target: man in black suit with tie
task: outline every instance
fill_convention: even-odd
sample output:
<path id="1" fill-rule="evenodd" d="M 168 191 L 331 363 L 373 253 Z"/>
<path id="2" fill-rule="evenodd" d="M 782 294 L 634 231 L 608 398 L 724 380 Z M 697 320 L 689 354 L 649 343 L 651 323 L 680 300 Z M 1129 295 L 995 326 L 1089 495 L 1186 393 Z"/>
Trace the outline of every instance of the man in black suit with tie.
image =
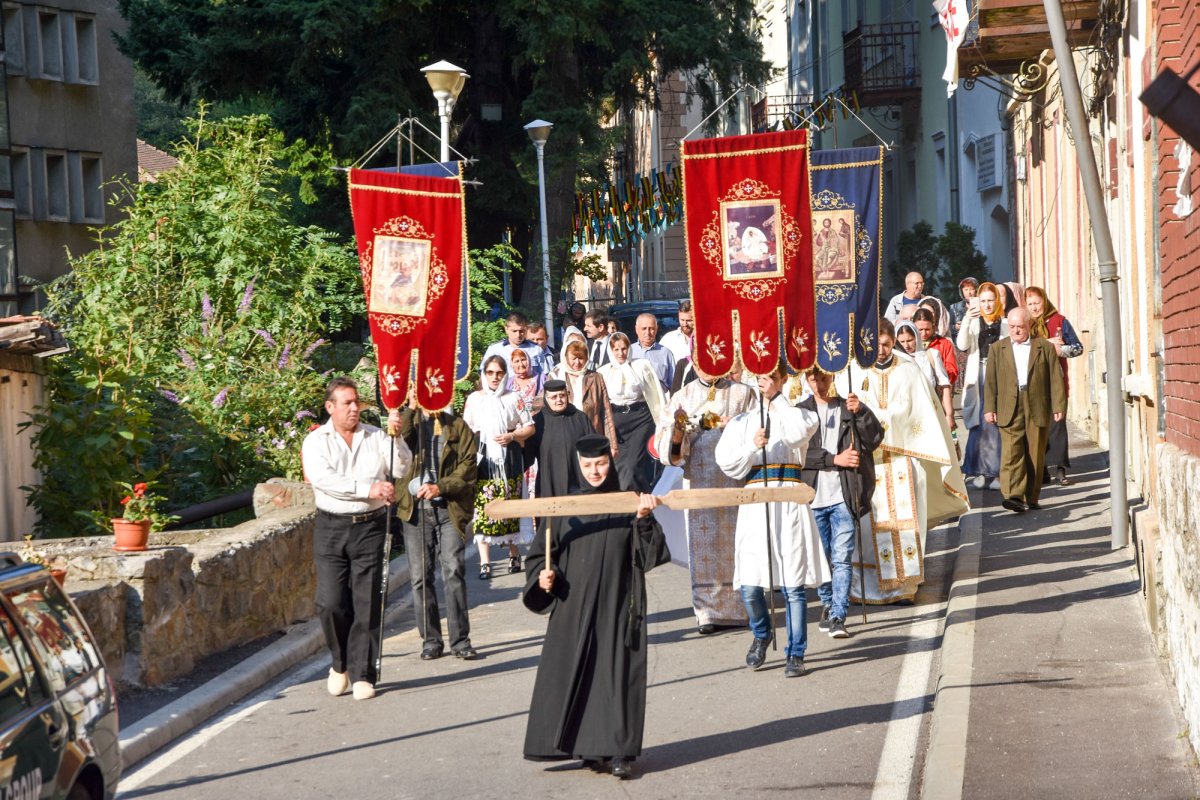
<path id="1" fill-rule="evenodd" d="M 589 358 L 587 365 L 589 369 L 596 369 L 609 362 L 608 341 L 608 317 L 603 311 L 592 310 L 585 315 L 583 331 L 588 340 Z"/>

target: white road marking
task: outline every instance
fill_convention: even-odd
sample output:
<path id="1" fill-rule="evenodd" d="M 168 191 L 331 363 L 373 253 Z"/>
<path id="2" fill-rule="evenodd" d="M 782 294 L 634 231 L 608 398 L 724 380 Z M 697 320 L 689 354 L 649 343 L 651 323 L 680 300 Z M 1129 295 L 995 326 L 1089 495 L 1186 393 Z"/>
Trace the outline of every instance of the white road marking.
<path id="1" fill-rule="evenodd" d="M 186 757 L 294 686 L 299 687 L 313 680 L 327 668 L 328 654 L 324 652 L 303 662 L 300 666 L 278 678 L 262 690 L 214 721 L 200 727 L 193 733 L 146 762 L 131 773 L 123 777 L 118 786 L 117 799 L 121 796 L 120 792 L 138 788 L 172 765 Z"/>
<path id="2" fill-rule="evenodd" d="M 902 662 L 895 697 L 875 778 L 872 800 L 901 800 L 907 798 L 917 755 L 920 730 L 935 648 L 924 645 L 937 636 L 939 625 L 944 613 L 945 603 L 940 603 L 928 618 L 914 623 L 912 627 L 909 648 Z M 922 611 L 933 610 L 928 607 L 915 607 Z"/>

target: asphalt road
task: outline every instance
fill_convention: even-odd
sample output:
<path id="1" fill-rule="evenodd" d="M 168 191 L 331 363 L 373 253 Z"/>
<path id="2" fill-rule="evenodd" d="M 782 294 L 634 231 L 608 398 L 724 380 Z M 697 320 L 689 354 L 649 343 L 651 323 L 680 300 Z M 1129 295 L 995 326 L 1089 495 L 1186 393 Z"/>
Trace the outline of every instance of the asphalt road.
<path id="1" fill-rule="evenodd" d="M 742 665 L 751 634 L 735 630 L 704 638 L 695 633 L 686 569 L 666 564 L 648 575 L 650 613 L 649 686 L 644 755 L 635 763 L 636 777 L 625 782 L 579 769 L 577 761 L 551 765 L 524 761 L 520 753 L 546 618 L 527 612 L 519 602 L 520 575 L 501 575 L 487 584 L 470 577 L 472 640 L 484 658 L 470 663 L 449 657 L 422 663 L 410 610 L 389 634 L 378 697 L 365 703 L 326 695 L 327 656 L 311 660 L 124 776 L 119 796 L 226 800 L 231 797 L 279 798 L 352 796 L 356 798 L 553 796 L 565 798 L 623 795 L 654 798 L 756 796 L 795 791 L 841 798 L 917 798 L 945 603 L 959 527 L 955 524 L 933 531 L 927 545 L 928 579 L 914 607 L 872 607 L 865 627 L 855 606 L 849 640 L 832 640 L 816 629 L 819 606 L 811 592 L 807 676 L 784 679 L 782 651 L 769 652 L 766 667 L 753 673 Z"/>

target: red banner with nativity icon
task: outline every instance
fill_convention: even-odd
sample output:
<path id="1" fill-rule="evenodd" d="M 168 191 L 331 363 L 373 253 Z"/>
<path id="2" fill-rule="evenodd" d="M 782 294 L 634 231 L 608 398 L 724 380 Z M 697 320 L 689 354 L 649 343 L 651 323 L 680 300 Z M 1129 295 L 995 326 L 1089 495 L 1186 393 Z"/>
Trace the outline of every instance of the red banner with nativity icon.
<path id="1" fill-rule="evenodd" d="M 814 362 L 815 310 L 807 133 L 798 130 L 683 142 L 682 167 L 685 230 L 690 284 L 695 318 L 695 361 L 701 370 L 717 377 L 729 374 L 737 358 L 753 374 L 769 374 L 783 358 L 794 370 L 808 369 Z"/>
<path id="2" fill-rule="evenodd" d="M 451 405 L 460 327 L 469 323 L 462 316 L 463 298 L 467 288 L 465 210 L 461 177 L 438 178 L 354 169 L 350 171 L 349 192 L 372 339 L 376 350 L 382 401 L 389 410 L 404 404 L 411 374 L 415 380 L 417 401 L 426 411 L 437 411 Z"/>

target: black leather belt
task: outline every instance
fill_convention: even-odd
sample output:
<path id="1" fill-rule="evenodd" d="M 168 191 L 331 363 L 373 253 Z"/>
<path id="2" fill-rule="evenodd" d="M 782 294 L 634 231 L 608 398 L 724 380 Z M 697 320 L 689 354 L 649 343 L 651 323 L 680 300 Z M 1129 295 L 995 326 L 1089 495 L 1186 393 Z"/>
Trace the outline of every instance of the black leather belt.
<path id="1" fill-rule="evenodd" d="M 342 520 L 347 520 L 353 524 L 364 522 L 381 517 L 386 514 L 388 508 L 386 505 L 376 509 L 358 514 L 339 514 L 318 509 L 318 514 L 331 519 Z"/>
<path id="2" fill-rule="evenodd" d="M 622 405 L 613 403 L 611 406 L 615 413 L 628 413 L 638 409 L 647 407 L 647 402 L 641 401 L 626 405 Z"/>

